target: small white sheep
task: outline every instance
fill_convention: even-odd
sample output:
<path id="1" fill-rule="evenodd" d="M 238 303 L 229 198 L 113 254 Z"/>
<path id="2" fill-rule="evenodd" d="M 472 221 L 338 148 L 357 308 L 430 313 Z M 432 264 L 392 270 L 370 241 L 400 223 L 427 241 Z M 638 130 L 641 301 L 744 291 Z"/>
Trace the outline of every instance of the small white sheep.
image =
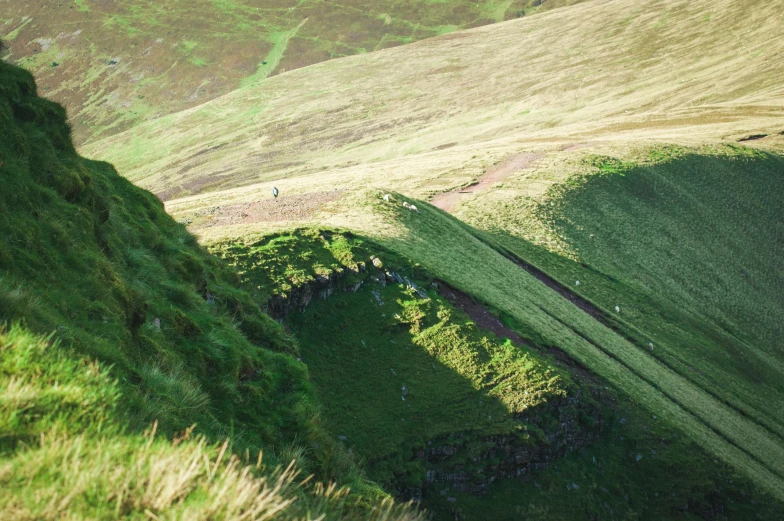
<path id="1" fill-rule="evenodd" d="M 654 348 L 654 347 L 653 343 L 649 343 L 648 345 L 649 349 L 653 350 Z"/>
<path id="2" fill-rule="evenodd" d="M 390 202 L 391 195 L 389 194 L 385 194 L 383 197 L 384 201 L 386 202 Z"/>
<path id="3" fill-rule="evenodd" d="M 411 208 L 411 206 L 408 202 L 404 201 L 403 204 L 404 207 L 407 208 Z"/>
<path id="4" fill-rule="evenodd" d="M 414 205 L 409 205 L 409 209 L 418 213 L 418 210 L 416 206 Z"/>
<path id="5" fill-rule="evenodd" d="M 578 286 L 580 285 L 580 281 L 578 280 L 576 280 L 575 285 Z"/>
<path id="6" fill-rule="evenodd" d="M 616 305 L 615 307 L 615 311 L 616 313 L 620 313 L 620 307 Z"/>

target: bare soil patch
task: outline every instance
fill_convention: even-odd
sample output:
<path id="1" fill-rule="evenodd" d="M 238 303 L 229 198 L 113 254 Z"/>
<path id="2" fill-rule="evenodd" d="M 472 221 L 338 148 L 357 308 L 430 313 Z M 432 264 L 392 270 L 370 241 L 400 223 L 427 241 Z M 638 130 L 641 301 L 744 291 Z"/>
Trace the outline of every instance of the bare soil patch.
<path id="1" fill-rule="evenodd" d="M 481 191 L 485 189 L 491 184 L 501 181 L 516 171 L 523 170 L 531 167 L 534 162 L 544 157 L 544 153 L 538 152 L 525 152 L 514 156 L 489 169 L 479 180 L 478 182 L 462 189 L 452 191 L 437 195 L 431 200 L 431 204 L 450 213 L 461 199 L 461 194 L 473 193 Z"/>
<path id="2" fill-rule="evenodd" d="M 326 192 L 319 192 L 300 195 L 284 196 L 245 203 L 213 207 L 196 214 L 194 223 L 196 227 L 208 227 L 261 222 L 288 221 L 294 221 L 307 219 L 322 208 L 324 204 L 339 198 L 344 194 L 345 190 L 333 190 Z"/>

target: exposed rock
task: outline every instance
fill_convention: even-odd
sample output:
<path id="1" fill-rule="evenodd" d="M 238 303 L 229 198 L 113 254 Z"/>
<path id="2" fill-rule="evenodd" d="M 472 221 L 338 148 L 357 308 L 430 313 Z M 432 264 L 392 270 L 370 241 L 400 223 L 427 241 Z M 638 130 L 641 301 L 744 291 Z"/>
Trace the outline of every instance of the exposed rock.
<path id="1" fill-rule="evenodd" d="M 423 489 L 439 485 L 448 485 L 461 492 L 474 495 L 485 495 L 490 484 L 499 479 L 521 477 L 546 468 L 552 461 L 598 440 L 603 423 L 600 408 L 582 406 L 579 392 L 574 396 L 549 403 L 546 408 L 538 408 L 516 415 L 517 419 L 543 427 L 546 441 L 535 444 L 512 434 L 487 436 L 477 439 L 473 433 L 467 432 L 428 442 L 423 456 L 418 452 L 415 459 L 423 460 L 426 467 L 425 482 L 419 487 Z M 477 445 L 484 448 L 472 457 L 470 464 L 456 462 L 450 466 L 451 459 L 458 454 L 464 454 L 471 446 L 476 450 Z M 593 417 L 593 426 L 581 425 L 579 419 L 582 415 Z M 410 499 L 411 486 L 398 489 L 404 499 Z M 576 491 L 579 487 L 574 483 L 569 486 Z M 557 421 L 553 422 L 553 414 Z"/>
<path id="2" fill-rule="evenodd" d="M 404 277 L 403 280 L 407 287 L 408 288 L 414 290 L 420 298 L 425 299 L 429 299 L 429 297 L 425 291 L 421 288 L 420 288 L 409 280 L 409 279 Z"/>

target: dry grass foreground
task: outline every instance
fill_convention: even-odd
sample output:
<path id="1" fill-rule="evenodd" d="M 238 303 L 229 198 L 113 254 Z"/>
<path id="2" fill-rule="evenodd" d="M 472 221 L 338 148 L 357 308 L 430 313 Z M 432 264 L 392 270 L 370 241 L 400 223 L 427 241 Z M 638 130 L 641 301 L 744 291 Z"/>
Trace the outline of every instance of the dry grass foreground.
<path id="1" fill-rule="evenodd" d="M 193 109 L 167 116 L 83 148 L 82 153 L 113 162 L 124 176 L 168 199 L 241 186 L 243 191 L 220 194 L 219 201 L 245 202 L 267 197 L 271 186 L 264 184 L 255 192 L 253 184 L 275 179 L 310 176 L 306 183 L 280 183 L 284 192 L 304 193 L 364 185 L 389 186 L 418 198 L 470 183 L 489 165 L 521 151 L 558 150 L 559 146 L 583 141 L 646 142 L 653 140 L 691 144 L 735 140 L 748 134 L 781 132 L 784 92 L 784 18 L 779 5 L 759 0 L 742 4 L 728 0 L 660 0 L 642 5 L 632 0 L 599 0 L 521 19 L 444 36 L 393 49 L 331 61 L 272 77 L 257 85 L 238 90 Z M 209 197 L 186 204 L 210 205 Z"/>

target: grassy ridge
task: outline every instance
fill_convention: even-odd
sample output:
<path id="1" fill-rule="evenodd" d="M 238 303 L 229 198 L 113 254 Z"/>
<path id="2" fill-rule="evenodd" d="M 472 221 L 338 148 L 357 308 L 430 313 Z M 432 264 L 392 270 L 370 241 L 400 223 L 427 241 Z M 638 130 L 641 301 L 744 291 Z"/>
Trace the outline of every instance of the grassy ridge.
<path id="1" fill-rule="evenodd" d="M 521 196 L 523 184 L 513 179 L 502 190 L 464 206 L 460 214 L 472 224 L 486 230 L 501 244 L 544 269 L 575 291 L 607 310 L 621 328 L 641 345 L 654 344 L 650 352 L 688 379 L 727 402 L 780 437 L 784 432 L 781 422 L 783 369 L 779 346 L 784 338 L 779 319 L 784 307 L 779 290 L 783 275 L 776 262 L 782 253 L 781 205 L 776 196 L 784 181 L 781 156 L 748 149 L 724 147 L 711 149 L 653 148 L 632 162 L 604 156 L 588 156 L 582 162 L 580 173 L 552 189 L 543 200 Z M 549 234 L 559 240 L 550 243 L 544 238 Z M 620 315 L 612 310 L 619 305 Z"/>
<path id="2" fill-rule="evenodd" d="M 315 293 L 305 312 L 292 312 L 284 322 L 302 342 L 301 357 L 308 367 L 324 411 L 324 428 L 358 455 L 369 475 L 387 489 L 404 493 L 422 487 L 423 504 L 440 519 L 453 519 L 455 514 L 465 519 L 561 519 L 617 517 L 664 519 L 722 516 L 726 519 L 744 519 L 754 515 L 775 520 L 779 504 L 755 490 L 755 486 L 694 442 L 666 420 L 622 396 L 612 410 L 605 401 L 603 417 L 580 420 L 580 430 L 590 430 L 589 421 L 602 421 L 601 440 L 564 458 L 555 459 L 546 470 L 527 474 L 527 482 L 510 479 L 489 486 L 487 496 L 473 496 L 446 482 L 423 486 L 428 468 L 454 472 L 458 464 L 474 483 L 483 481 L 504 458 L 503 453 L 488 455 L 493 449 L 487 438 L 495 434 L 521 436 L 533 447 L 549 445 L 541 429 L 552 429 L 552 409 L 563 395 L 574 397 L 582 387 L 580 417 L 589 410 L 590 396 L 604 384 L 552 368 L 553 360 L 543 353 L 550 347 L 540 330 L 528 329 L 526 335 L 534 348 L 511 346 L 480 330 L 429 287 L 429 273 L 370 241 L 349 233 L 296 230 L 247 241 L 224 241 L 210 247 L 238 270 L 248 291 L 269 298 L 269 288 L 282 295 L 290 294 L 295 284 L 314 283 L 340 270 L 347 271 L 339 287 L 356 288 L 321 301 Z M 429 301 L 397 283 L 377 284 L 373 274 L 358 272 L 360 264 L 370 266 L 370 255 L 380 255 L 385 269 L 406 275 L 427 290 Z M 440 464 L 428 463 L 422 455 L 429 447 L 456 442 L 466 444 L 460 453 Z M 526 409 L 532 417 L 518 416 Z"/>
<path id="3" fill-rule="evenodd" d="M 237 275 L 197 245 L 184 228 L 167 216 L 158 200 L 117 175 L 110 165 L 81 159 L 74 151 L 63 108 L 38 97 L 32 76 L 22 70 L 0 62 L 0 172 L 5 187 L 0 198 L 0 349 L 0 479 L 4 493 L 0 499 L 0 518 L 31 519 L 64 515 L 109 518 L 162 517 L 260 519 L 279 509 L 281 518 L 415 516 L 387 501 L 384 493 L 363 478 L 348 455 L 320 428 L 318 409 L 305 367 L 296 361 L 297 344 L 240 289 Z M 318 482 L 336 479 L 354 486 L 355 494 L 318 484 L 298 485 L 311 472 Z M 288 473 L 275 468 L 294 459 L 298 462 Z"/>
<path id="4" fill-rule="evenodd" d="M 533 0 L 471 2 L 464 0 L 429 2 L 423 0 L 391 1 L 351 0 L 340 2 L 278 0 L 261 4 L 247 0 L 168 2 L 164 5 L 136 0 L 119 4 L 69 0 L 61 3 L 24 5 L 5 2 L 0 6 L 0 36 L 8 39 L 11 59 L 35 74 L 46 96 L 67 106 L 79 142 L 125 130 L 134 124 L 198 105 L 243 85 L 254 84 L 266 77 L 333 58 L 369 52 L 395 46 L 465 28 L 491 23 L 537 10 Z"/>
<path id="5" fill-rule="evenodd" d="M 533 446 L 547 442 L 540 427 L 521 418 L 525 413 L 548 418 L 556 404 L 579 391 L 567 374 L 531 348 L 518 347 L 481 330 L 432 288 L 426 274 L 409 262 L 351 234 L 304 230 L 270 237 L 248 244 L 233 242 L 214 245 L 210 248 L 237 268 L 246 287 L 255 294 L 270 286 L 285 296 L 293 287 L 343 271 L 350 273 L 340 279 L 340 285 L 352 291 L 338 291 L 325 302 L 316 293 L 305 312 L 290 314 L 285 322 L 302 344 L 301 355 L 313 376 L 325 414 L 325 424 L 332 433 L 349 437 L 347 443 L 367 464 L 371 476 L 389 488 L 421 485 L 425 471 L 424 462 L 411 457 L 427 443 L 449 435 L 470 434 L 474 436 L 512 435 Z M 378 283 L 370 258 L 379 254 L 385 270 L 410 278 L 429 290 L 421 294 L 401 282 Z M 591 401 L 586 392 L 584 410 L 589 410 Z"/>
<path id="6" fill-rule="evenodd" d="M 598 322 L 549 289 L 482 241 L 465 225 L 428 206 L 416 213 L 383 203 L 378 195 L 366 195 L 364 199 L 357 198 L 344 204 L 364 205 L 365 210 L 383 216 L 387 223 L 398 222 L 386 235 L 376 235 L 374 239 L 394 251 L 417 260 L 436 276 L 471 294 L 480 296 L 483 301 L 507 316 L 519 331 L 539 336 L 545 343 L 557 345 L 594 372 L 610 381 L 633 399 L 680 428 L 695 441 L 773 494 L 781 490 L 783 453 L 780 441 L 766 429 L 726 406 L 699 387 L 666 367 L 649 354 L 644 345 L 635 345 Z"/>

